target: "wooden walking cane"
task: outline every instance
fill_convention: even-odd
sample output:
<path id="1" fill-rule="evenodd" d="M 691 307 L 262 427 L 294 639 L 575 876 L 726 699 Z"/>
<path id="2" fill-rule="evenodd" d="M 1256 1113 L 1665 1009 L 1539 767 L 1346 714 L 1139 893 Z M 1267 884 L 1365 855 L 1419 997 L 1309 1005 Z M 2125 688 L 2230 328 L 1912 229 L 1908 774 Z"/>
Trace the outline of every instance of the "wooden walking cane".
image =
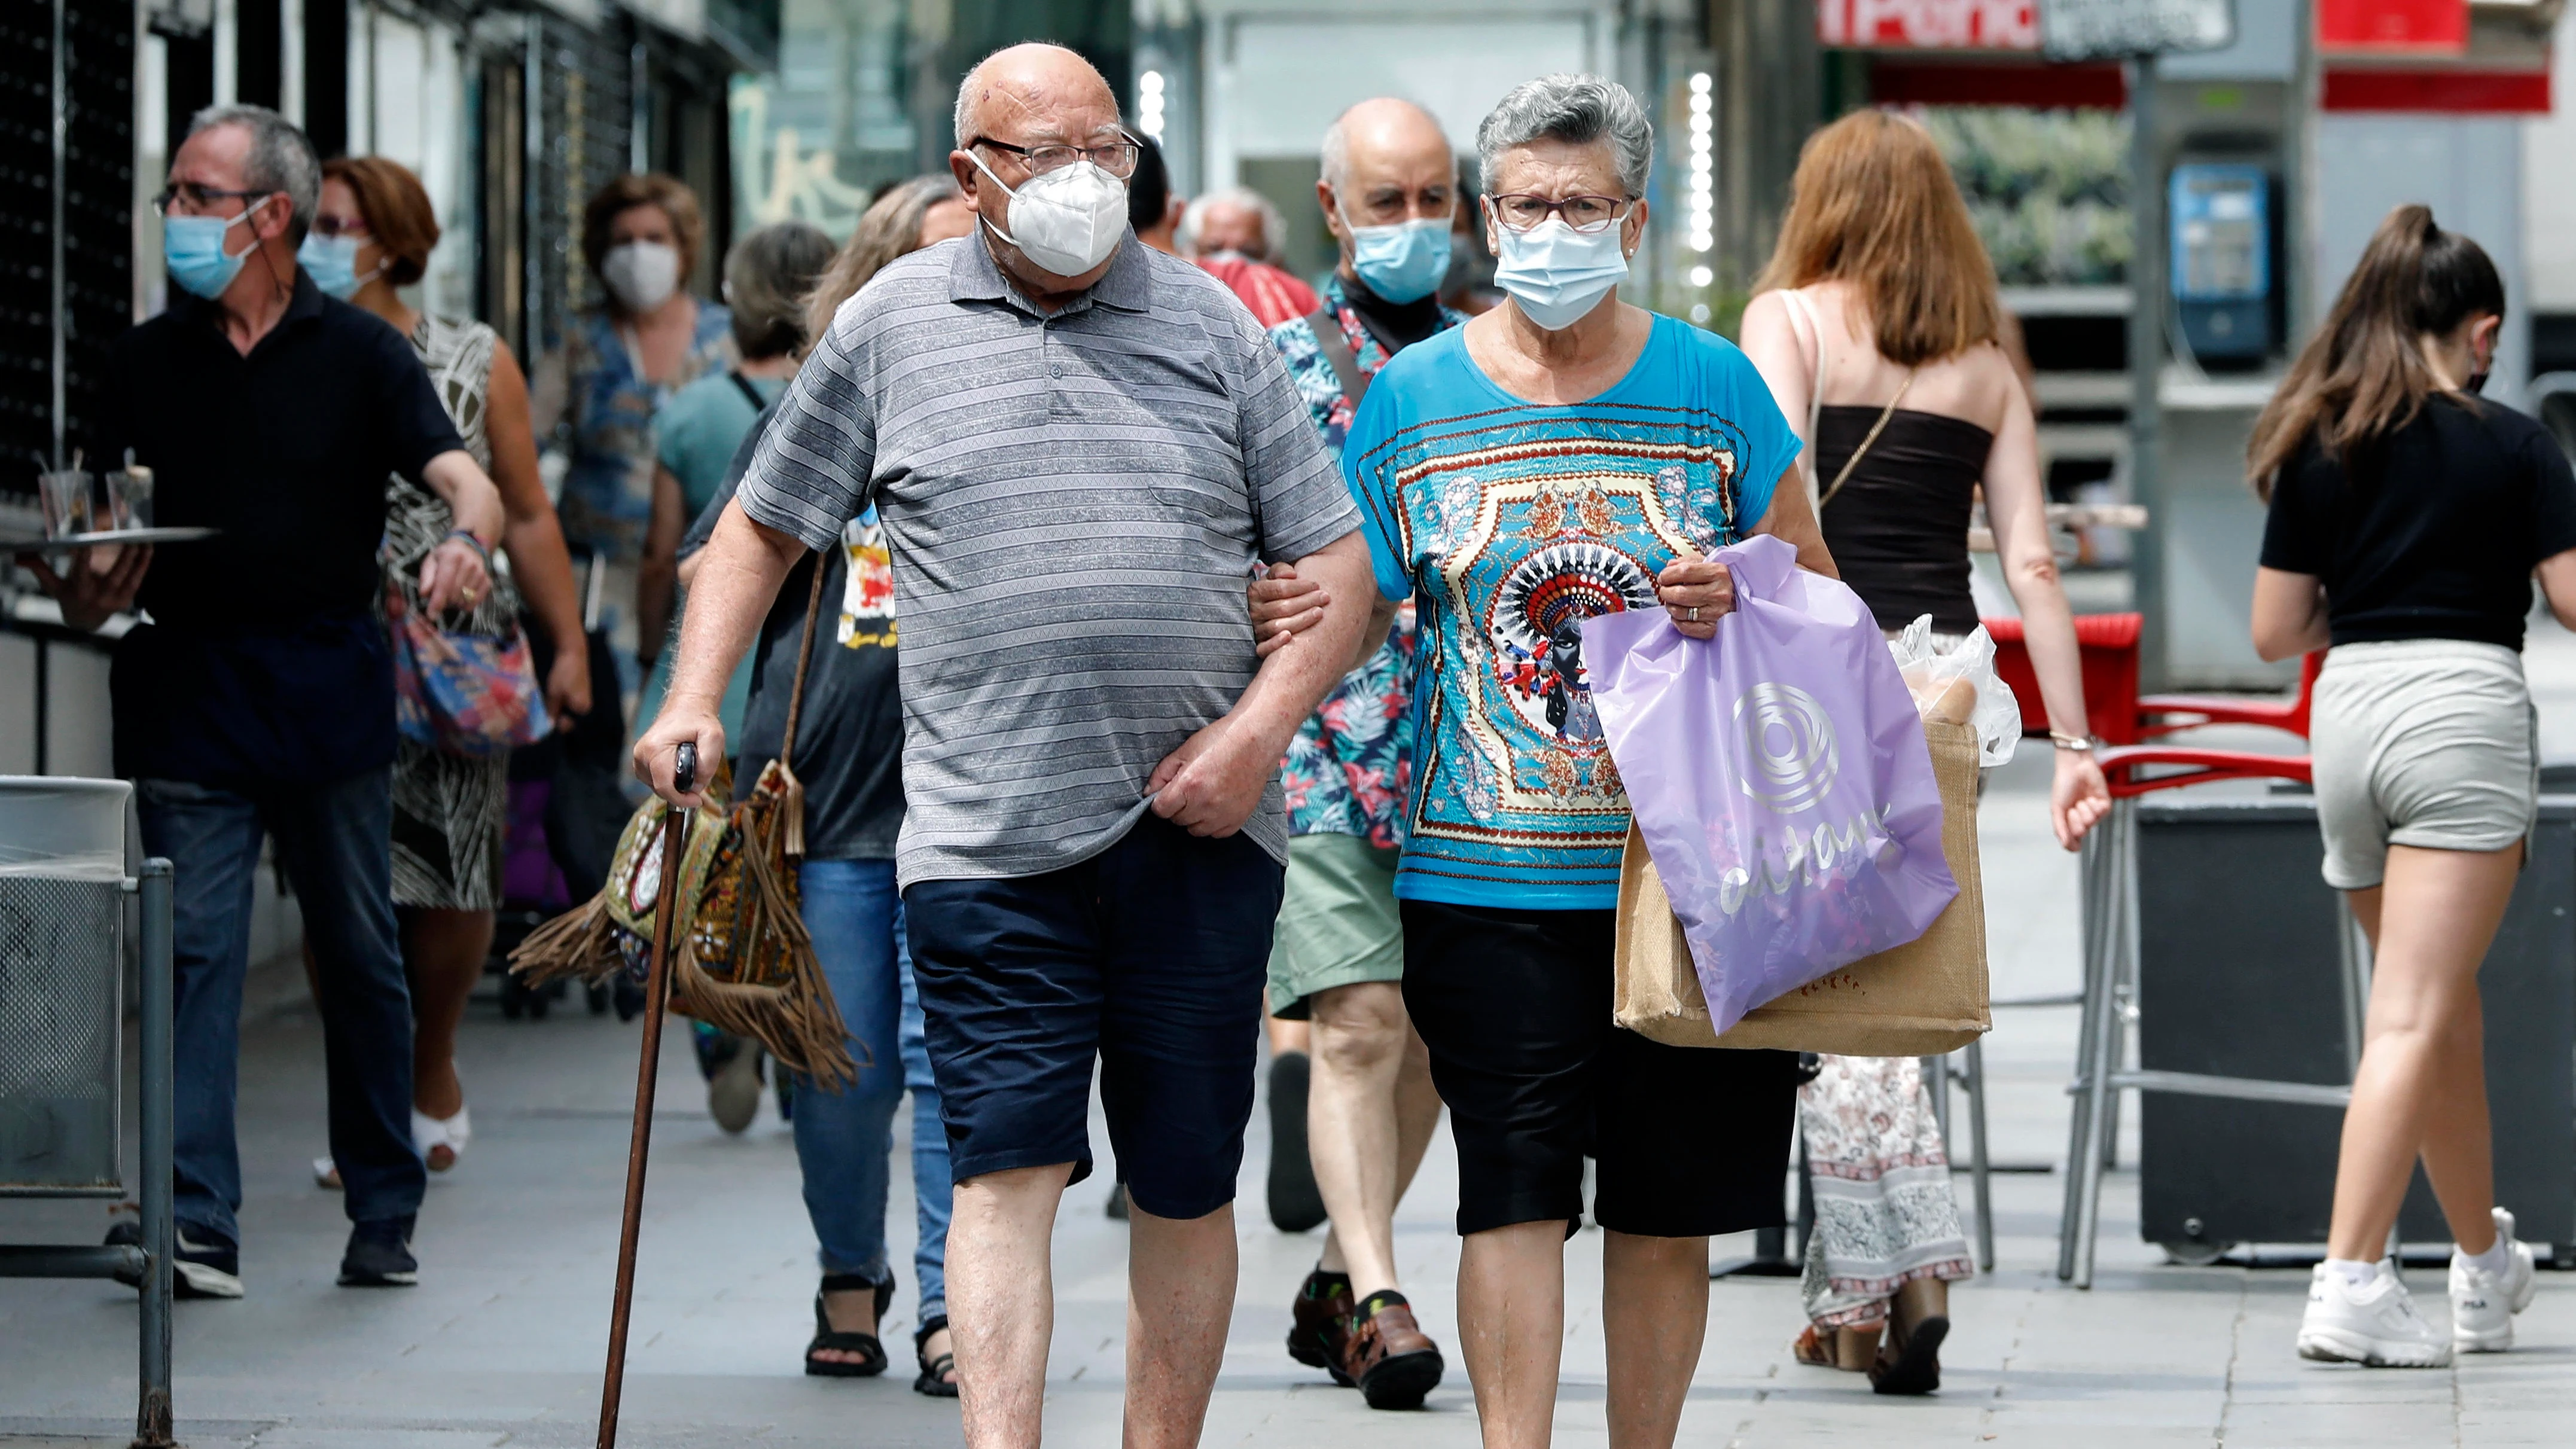
<path id="1" fill-rule="evenodd" d="M 673 928 L 691 811 L 673 806 L 666 815 L 660 857 L 660 876 L 648 978 L 614 1297 L 597 1440 L 598 1449 L 612 1449 L 615 1445 L 632 1301 L 637 1244 L 656 1091 L 662 1028 L 668 1002 Z M 675 793 L 686 794 L 692 789 L 697 766 L 695 744 L 682 742 L 675 751 Z"/>

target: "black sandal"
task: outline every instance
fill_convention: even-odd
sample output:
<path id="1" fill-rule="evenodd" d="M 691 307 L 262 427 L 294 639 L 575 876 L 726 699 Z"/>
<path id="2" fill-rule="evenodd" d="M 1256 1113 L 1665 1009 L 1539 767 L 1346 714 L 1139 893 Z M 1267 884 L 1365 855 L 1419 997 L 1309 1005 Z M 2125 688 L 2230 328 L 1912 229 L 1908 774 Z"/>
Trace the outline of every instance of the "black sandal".
<path id="1" fill-rule="evenodd" d="M 940 1354 L 934 1359 L 926 1355 L 926 1343 L 931 1336 L 948 1328 L 948 1319 L 944 1314 L 935 1316 L 920 1324 L 914 1336 L 917 1363 L 920 1371 L 913 1385 L 915 1392 L 931 1397 L 956 1398 L 959 1394 L 959 1384 L 944 1377 L 955 1369 L 954 1352 Z"/>
<path id="2" fill-rule="evenodd" d="M 1938 1352 L 1951 1326 L 1946 1316 L 1928 1315 L 1904 1330 L 1900 1341 L 1892 1315 L 1890 1331 L 1868 1373 L 1875 1394 L 1897 1396 L 1928 1395 L 1941 1387 Z"/>
<path id="3" fill-rule="evenodd" d="M 894 1283 L 891 1276 L 879 1283 L 855 1274 L 826 1274 L 813 1302 L 817 1329 L 805 1352 L 804 1372 L 810 1376 L 841 1377 L 870 1377 L 884 1373 L 890 1361 L 878 1337 L 872 1333 L 834 1330 L 825 1307 L 825 1294 L 866 1289 L 873 1291 L 876 1316 L 880 1322 L 893 1297 Z M 818 1359 L 815 1354 L 826 1351 L 861 1355 L 858 1362 Z"/>

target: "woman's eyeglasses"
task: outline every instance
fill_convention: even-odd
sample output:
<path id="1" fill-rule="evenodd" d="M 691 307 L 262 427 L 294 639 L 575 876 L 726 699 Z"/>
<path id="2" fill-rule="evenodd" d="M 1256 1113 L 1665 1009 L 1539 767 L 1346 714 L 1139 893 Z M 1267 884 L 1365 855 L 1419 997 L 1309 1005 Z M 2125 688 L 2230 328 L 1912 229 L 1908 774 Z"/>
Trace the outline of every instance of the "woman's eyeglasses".
<path id="1" fill-rule="evenodd" d="M 1630 203 L 1622 198 L 1582 194 L 1557 201 L 1524 192 L 1490 196 L 1488 200 L 1502 226 L 1517 233 L 1531 230 L 1553 215 L 1560 217 L 1572 231 L 1586 234 L 1599 233 L 1622 218 Z"/>

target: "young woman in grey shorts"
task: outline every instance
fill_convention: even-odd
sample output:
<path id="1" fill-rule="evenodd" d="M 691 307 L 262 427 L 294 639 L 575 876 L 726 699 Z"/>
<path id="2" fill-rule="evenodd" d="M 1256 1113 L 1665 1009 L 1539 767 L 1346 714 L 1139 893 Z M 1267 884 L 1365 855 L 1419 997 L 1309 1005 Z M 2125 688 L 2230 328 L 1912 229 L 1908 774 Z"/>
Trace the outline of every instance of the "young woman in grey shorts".
<path id="1" fill-rule="evenodd" d="M 2473 240 L 2440 230 L 2425 206 L 2398 207 L 2379 227 L 2328 317 L 2256 424 L 2249 477 L 2270 508 L 2253 603 L 2252 640 L 2267 661 L 2329 649 L 2315 693 L 2311 741 L 2327 883 L 2343 891 L 2375 950 L 2365 1045 L 2344 1124 L 2327 1259 L 2316 1271 L 2296 1346 L 2305 1358 L 2435 1368 L 2461 1352 L 2503 1351 L 2534 1289 L 2531 1251 L 2514 1239 L 2512 1214 L 2494 1204 L 2477 972 L 2511 894 L 2537 807 L 2536 723 L 2519 657 L 2535 571 L 2557 619 L 2576 628 L 2576 478 L 2551 436 L 2531 419 L 2479 398 L 2506 302 L 2496 268 Z M 2448 1330 L 2425 1322 L 2383 1254 L 2419 1156 L 2454 1234 Z"/>

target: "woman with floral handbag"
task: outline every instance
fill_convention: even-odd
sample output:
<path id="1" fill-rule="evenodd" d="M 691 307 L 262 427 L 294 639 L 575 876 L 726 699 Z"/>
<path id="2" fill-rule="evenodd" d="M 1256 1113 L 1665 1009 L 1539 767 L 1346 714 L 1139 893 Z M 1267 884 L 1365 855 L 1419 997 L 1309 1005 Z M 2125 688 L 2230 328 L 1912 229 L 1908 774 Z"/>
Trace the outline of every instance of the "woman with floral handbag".
<path id="1" fill-rule="evenodd" d="M 444 502 L 398 477 L 388 480 L 381 602 L 395 649 L 400 736 L 393 774 L 393 889 L 414 1009 L 414 1137 L 432 1171 L 452 1169 L 472 1130 L 454 1062 L 455 1031 L 488 955 L 500 898 L 499 865 L 505 826 L 509 751 L 589 708 L 591 683 L 577 597 L 561 532 L 539 477 L 525 380 L 507 345 L 484 323 L 431 316 L 408 306 L 396 289 L 420 280 L 440 233 L 428 195 L 410 170 L 381 157 L 326 162 L 319 207 L 298 259 L 322 291 L 377 314 L 411 341 L 470 453 L 493 476 L 508 514 L 502 545 L 511 569 L 492 571 L 492 591 L 436 618 L 420 606 L 420 561 L 456 532 Z M 557 647 L 541 693 L 519 620 L 522 595 Z M 314 1163 L 318 1180 L 336 1187 L 336 1172 L 327 1156 Z"/>

